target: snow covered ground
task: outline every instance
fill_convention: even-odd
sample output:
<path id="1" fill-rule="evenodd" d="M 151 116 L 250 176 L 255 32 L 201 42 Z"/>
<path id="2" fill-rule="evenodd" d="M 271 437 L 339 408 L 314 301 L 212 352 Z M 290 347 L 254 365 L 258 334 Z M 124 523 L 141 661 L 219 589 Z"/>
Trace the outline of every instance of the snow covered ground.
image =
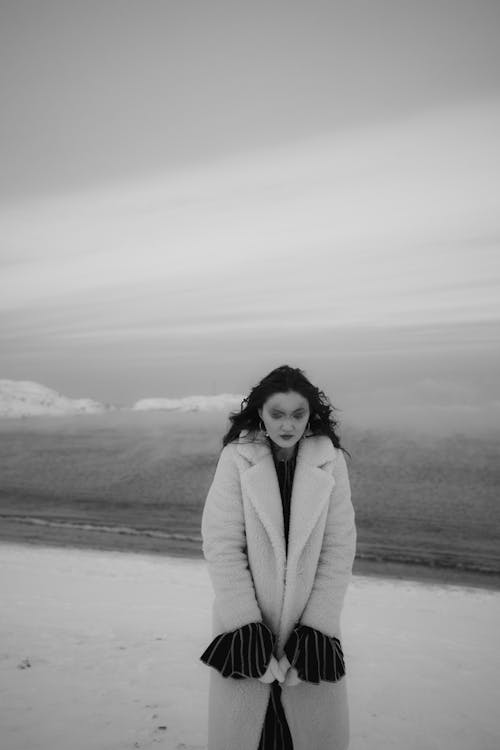
<path id="1" fill-rule="evenodd" d="M 207 697 L 209 669 L 198 658 L 211 638 L 210 625 L 211 587 L 204 561 L 127 553 L 0 544 L 0 725 L 2 750 L 121 750 L 160 747 L 170 750 L 200 750 L 206 747 Z M 500 594 L 496 591 L 355 576 L 347 594 L 343 618 L 343 644 L 347 662 L 351 715 L 351 750 L 497 750 L 500 746 Z"/>

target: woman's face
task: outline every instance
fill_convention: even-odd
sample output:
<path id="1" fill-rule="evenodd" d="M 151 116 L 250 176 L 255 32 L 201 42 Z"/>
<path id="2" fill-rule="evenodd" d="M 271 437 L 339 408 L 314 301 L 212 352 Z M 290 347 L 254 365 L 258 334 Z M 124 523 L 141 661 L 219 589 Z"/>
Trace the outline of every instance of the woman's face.
<path id="1" fill-rule="evenodd" d="M 267 399 L 262 408 L 258 410 L 270 438 L 281 447 L 292 447 L 299 441 L 305 430 L 310 414 L 309 404 L 306 398 L 294 391 L 283 393 L 275 393 Z"/>

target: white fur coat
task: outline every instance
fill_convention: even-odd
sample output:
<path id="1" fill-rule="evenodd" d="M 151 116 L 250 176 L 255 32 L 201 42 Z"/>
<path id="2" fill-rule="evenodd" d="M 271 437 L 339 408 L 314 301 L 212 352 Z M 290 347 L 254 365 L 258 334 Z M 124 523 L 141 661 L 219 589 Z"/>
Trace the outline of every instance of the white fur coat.
<path id="1" fill-rule="evenodd" d="M 284 653 L 283 648 L 297 621 L 341 640 L 340 619 L 345 593 L 351 576 L 356 544 L 355 519 L 345 458 L 327 436 L 311 436 L 300 441 L 292 489 L 288 548 L 286 556 L 283 511 L 278 479 L 270 447 L 262 432 L 253 433 L 243 432 L 238 441 L 226 445 L 221 452 L 202 515 L 203 552 L 214 591 L 211 638 L 250 622 L 263 620 L 277 636 L 275 655 L 278 661 Z M 283 688 L 281 698 L 296 750 L 344 750 L 348 747 L 349 724 L 346 683 L 349 668 L 346 662 L 346 676 L 334 683 L 322 681 L 319 685 L 306 682 Z M 208 750 L 257 750 L 270 692 L 270 686 L 254 678 L 236 679 L 223 677 L 214 667 L 210 667 Z"/>

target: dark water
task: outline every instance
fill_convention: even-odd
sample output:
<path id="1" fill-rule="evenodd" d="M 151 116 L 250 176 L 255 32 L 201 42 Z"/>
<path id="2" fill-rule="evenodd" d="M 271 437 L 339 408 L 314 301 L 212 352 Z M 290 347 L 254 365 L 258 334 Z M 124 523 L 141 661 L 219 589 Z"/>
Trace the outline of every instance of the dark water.
<path id="1" fill-rule="evenodd" d="M 0 422 L 0 539 L 201 557 L 200 523 L 204 502 L 214 471 L 228 419 L 221 414 L 160 412 L 117 412 L 109 414 L 62 418 L 33 418 Z M 462 434 L 438 438 L 344 427 L 341 431 L 342 441 L 353 457 L 347 458 L 358 531 L 358 546 L 355 572 L 420 571 L 419 576 L 465 582 L 483 579 L 492 583 L 500 579 L 500 550 L 499 455 L 500 437 L 468 437 Z"/>

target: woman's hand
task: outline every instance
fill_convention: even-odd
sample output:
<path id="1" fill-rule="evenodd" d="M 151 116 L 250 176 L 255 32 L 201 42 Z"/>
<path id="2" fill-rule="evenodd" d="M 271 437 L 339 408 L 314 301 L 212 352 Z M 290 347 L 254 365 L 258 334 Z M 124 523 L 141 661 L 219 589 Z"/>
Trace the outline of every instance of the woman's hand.
<path id="1" fill-rule="evenodd" d="M 299 677 L 296 668 L 291 666 L 291 665 L 285 653 L 281 658 L 279 662 L 279 666 L 282 672 L 285 676 L 283 685 L 289 687 L 294 686 L 303 681 Z"/>
<path id="2" fill-rule="evenodd" d="M 297 685 L 302 682 L 295 667 L 291 667 L 285 677 L 284 685 L 289 687 Z"/>
<path id="3" fill-rule="evenodd" d="M 275 657 L 272 654 L 270 662 L 266 671 L 258 680 L 264 683 L 270 683 L 277 679 L 281 683 L 283 683 L 285 678 L 284 674 Z"/>
<path id="4" fill-rule="evenodd" d="M 272 654 L 267 670 L 258 680 L 264 683 L 271 683 L 275 680 L 277 680 L 282 684 L 289 687 L 294 686 L 302 682 L 295 667 L 292 667 L 286 655 L 284 654 L 279 661 Z"/>

